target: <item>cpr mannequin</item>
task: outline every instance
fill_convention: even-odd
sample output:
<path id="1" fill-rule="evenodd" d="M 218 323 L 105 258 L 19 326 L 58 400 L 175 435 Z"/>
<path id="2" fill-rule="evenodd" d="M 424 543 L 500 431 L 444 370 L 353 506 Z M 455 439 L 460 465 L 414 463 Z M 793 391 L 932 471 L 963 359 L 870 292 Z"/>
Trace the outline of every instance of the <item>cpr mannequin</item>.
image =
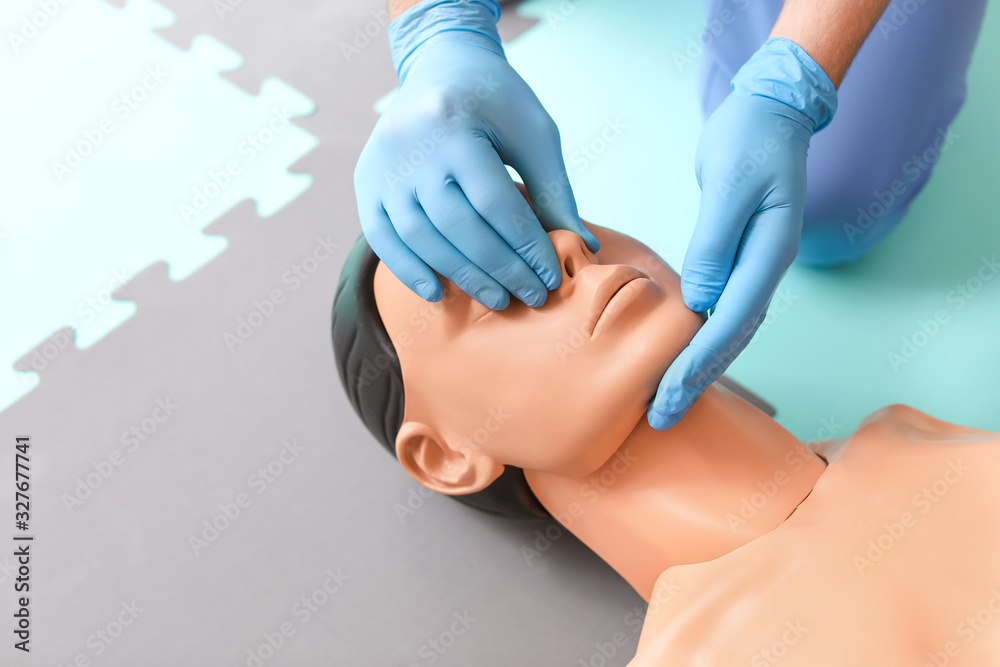
<path id="1" fill-rule="evenodd" d="M 711 387 L 674 429 L 652 431 L 643 415 L 666 368 L 704 321 L 683 305 L 678 276 L 653 252 L 635 239 L 589 223 L 602 248 L 594 256 L 571 231 L 549 233 L 563 267 L 562 282 L 542 308 L 530 309 L 514 299 L 506 311 L 489 311 L 445 280 L 443 304 L 428 318 L 428 305 L 378 263 L 372 283 L 377 310 L 399 359 L 405 402 L 393 445 L 398 462 L 421 484 L 440 493 L 462 496 L 486 489 L 510 466 L 521 469 L 531 491 L 544 508 L 621 574 L 650 603 L 633 667 L 672 665 L 890 665 L 1000 665 L 1000 435 L 944 423 L 910 408 L 896 405 L 874 413 L 845 441 L 810 449 L 766 415 L 718 385 Z"/>

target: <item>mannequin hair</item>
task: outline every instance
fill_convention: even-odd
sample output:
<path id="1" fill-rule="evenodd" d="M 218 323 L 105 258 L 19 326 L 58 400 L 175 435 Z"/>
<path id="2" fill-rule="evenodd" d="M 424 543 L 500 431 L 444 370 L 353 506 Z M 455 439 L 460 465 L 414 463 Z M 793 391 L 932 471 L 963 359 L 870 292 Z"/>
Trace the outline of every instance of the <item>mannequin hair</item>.
<path id="1" fill-rule="evenodd" d="M 405 400 L 402 371 L 398 356 L 386 330 L 376 304 L 373 280 L 379 260 L 362 234 L 357 239 L 342 268 L 333 304 L 332 323 L 332 337 L 335 360 L 341 382 L 352 406 L 371 434 L 395 457 L 395 440 L 403 421 Z M 485 512 L 509 518 L 532 519 L 546 519 L 551 517 L 532 492 L 521 469 L 507 464 L 503 473 L 486 488 L 475 493 L 451 496 L 460 502 Z"/>

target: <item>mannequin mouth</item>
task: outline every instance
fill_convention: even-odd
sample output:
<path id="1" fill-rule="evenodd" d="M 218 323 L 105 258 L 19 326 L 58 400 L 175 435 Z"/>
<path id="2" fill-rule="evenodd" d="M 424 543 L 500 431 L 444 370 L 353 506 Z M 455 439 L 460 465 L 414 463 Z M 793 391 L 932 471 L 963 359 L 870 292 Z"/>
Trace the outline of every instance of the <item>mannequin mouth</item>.
<path id="1" fill-rule="evenodd" d="M 598 315 L 590 332 L 590 337 L 594 338 L 603 329 L 637 297 L 645 285 L 649 284 L 648 276 L 637 269 L 627 266 L 622 266 L 602 282 L 594 298 L 593 309 Z"/>

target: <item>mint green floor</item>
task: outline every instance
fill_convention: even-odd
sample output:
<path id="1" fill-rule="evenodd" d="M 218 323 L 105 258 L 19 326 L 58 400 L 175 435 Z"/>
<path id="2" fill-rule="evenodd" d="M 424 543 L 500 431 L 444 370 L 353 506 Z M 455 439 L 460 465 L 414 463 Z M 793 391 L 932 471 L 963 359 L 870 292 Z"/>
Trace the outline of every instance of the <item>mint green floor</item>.
<path id="1" fill-rule="evenodd" d="M 792 267 L 779 289 L 775 311 L 729 373 L 776 405 L 780 422 L 804 439 L 846 436 L 870 412 L 892 403 L 906 403 L 945 420 L 1000 431 L 1000 275 L 991 267 L 981 269 L 990 278 L 970 300 L 953 292 L 960 283 L 975 288 L 983 258 L 1000 257 L 1000 218 L 996 203 L 1000 185 L 1000 126 L 996 123 L 1000 105 L 1000 9 L 990 6 L 969 75 L 969 98 L 953 127 L 959 138 L 940 160 L 929 183 L 900 227 L 873 253 L 856 265 L 829 271 Z M 685 62 L 691 39 L 702 29 L 702 3 L 641 0 L 536 0 L 523 3 L 517 11 L 540 22 L 506 46 L 509 59 L 530 84 L 560 126 L 565 156 L 582 217 L 641 238 L 679 271 L 697 213 L 699 191 L 693 175 L 693 158 L 701 122 L 696 93 L 696 65 Z M 902 354 L 904 336 L 912 341 L 916 333 L 916 355 L 894 368 L 889 353 Z M 940 309 L 944 323 L 931 338 L 921 332 L 920 321 L 933 320 Z M 603 152 L 588 159 L 581 150 L 599 137 L 604 141 Z"/>

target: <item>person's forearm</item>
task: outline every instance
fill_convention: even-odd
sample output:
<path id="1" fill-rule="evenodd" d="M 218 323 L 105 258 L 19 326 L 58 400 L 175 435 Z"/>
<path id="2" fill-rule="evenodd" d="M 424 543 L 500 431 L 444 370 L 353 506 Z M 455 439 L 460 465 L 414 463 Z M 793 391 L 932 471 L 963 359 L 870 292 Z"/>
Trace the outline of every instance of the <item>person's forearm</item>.
<path id="1" fill-rule="evenodd" d="M 888 4 L 890 0 L 786 0 L 769 37 L 785 38 L 793 41 L 804 49 L 824 70 L 838 88 L 855 56 Z"/>
<path id="2" fill-rule="evenodd" d="M 394 19 L 411 7 L 419 3 L 422 0 L 389 0 L 388 7 L 390 14 L 390 21 Z"/>

